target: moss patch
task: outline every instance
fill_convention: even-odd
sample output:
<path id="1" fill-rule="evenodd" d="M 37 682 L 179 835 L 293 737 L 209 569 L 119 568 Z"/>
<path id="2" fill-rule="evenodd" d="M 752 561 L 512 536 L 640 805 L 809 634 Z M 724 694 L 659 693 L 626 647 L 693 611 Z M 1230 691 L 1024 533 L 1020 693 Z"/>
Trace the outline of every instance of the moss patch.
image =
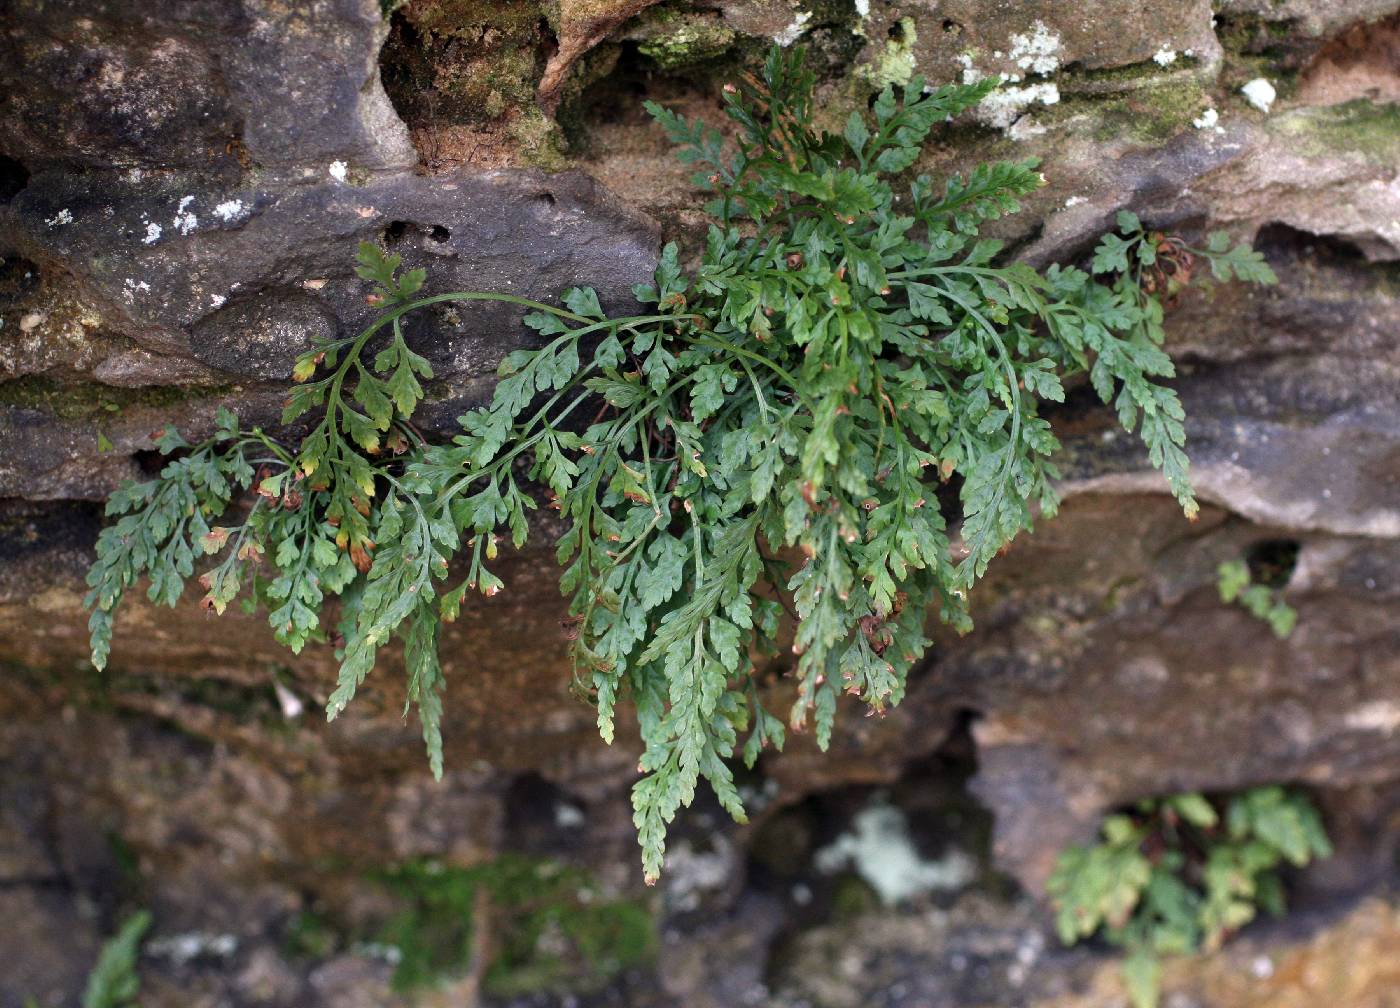
<path id="1" fill-rule="evenodd" d="M 645 14 L 631 33 L 638 41 L 638 51 L 665 71 L 672 71 L 718 58 L 727 53 L 736 40 L 736 32 L 714 17 L 708 17 L 698 13 L 661 7 Z"/>
<path id="2" fill-rule="evenodd" d="M 858 73 L 877 91 L 888 85 L 906 85 L 913 76 L 917 61 L 914 51 L 917 35 L 916 23 L 912 17 L 904 17 L 893 28 L 889 39 L 884 47 L 871 63 L 859 68 Z"/>
<path id="3" fill-rule="evenodd" d="M 1295 139 L 1304 152 L 1314 156 L 1331 155 L 1359 152 L 1377 164 L 1394 165 L 1400 162 L 1400 103 L 1376 104 L 1363 98 L 1340 105 L 1299 110 L 1280 117 L 1274 122 L 1274 128 Z"/>
<path id="4" fill-rule="evenodd" d="M 543 68 L 545 48 L 549 42 L 545 4 L 528 0 L 496 3 L 485 0 L 412 0 L 393 12 L 391 33 L 380 55 L 382 82 L 397 111 L 414 129 L 501 123 L 533 109 L 535 87 Z"/>
<path id="5" fill-rule="evenodd" d="M 1062 123 L 1081 116 L 1093 117 L 1092 137 L 1103 142 L 1125 137 L 1146 144 L 1161 144 L 1187 128 L 1209 103 L 1205 91 L 1194 81 L 1176 79 L 1154 86 L 1108 96 L 1077 94 L 1064 95 L 1058 105 L 1036 110 L 1035 116 L 1038 121 L 1047 124 Z"/>
<path id="6" fill-rule="evenodd" d="M 476 972 L 488 994 L 510 996 L 549 991 L 581 993 L 599 989 L 619 973 L 646 963 L 654 956 L 656 937 L 652 915 L 640 901 L 607 899 L 586 872 L 550 860 L 510 855 L 471 868 L 451 867 L 431 861 L 414 861 L 374 875 L 400 901 L 401 910 L 374 935 L 376 942 L 398 949 L 400 956 L 393 981 L 399 991 L 434 986 Z"/>
<path id="7" fill-rule="evenodd" d="M 231 390 L 230 386 L 204 387 L 164 386 L 139 389 L 119 388 L 93 382 L 61 382 L 45 376 L 27 376 L 0 384 L 0 405 L 40 411 L 64 420 L 78 420 L 118 413 L 134 408 L 165 408 L 191 399 L 218 396 Z"/>

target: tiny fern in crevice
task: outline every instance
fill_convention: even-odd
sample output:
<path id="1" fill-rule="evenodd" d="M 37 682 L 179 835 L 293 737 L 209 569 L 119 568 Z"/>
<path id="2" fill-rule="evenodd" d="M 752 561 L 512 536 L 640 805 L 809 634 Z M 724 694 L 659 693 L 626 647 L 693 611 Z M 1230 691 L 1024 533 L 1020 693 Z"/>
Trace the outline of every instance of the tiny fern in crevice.
<path id="1" fill-rule="evenodd" d="M 596 707 L 599 731 L 611 742 L 620 702 L 631 702 L 645 747 L 633 796 L 647 879 L 661 870 L 666 826 L 705 778 L 736 819 L 745 816 L 730 766 L 810 723 L 825 747 L 843 690 L 879 711 L 901 700 L 908 671 L 925 651 L 928 612 L 965 631 L 967 593 L 1002 547 L 1056 505 L 1055 438 L 1038 407 L 1063 400 L 1063 379 L 1081 372 L 1129 430 L 1138 432 L 1188 515 L 1194 514 L 1179 399 L 1166 384 L 1162 300 L 1190 281 L 1194 259 L 1208 259 L 1218 280 L 1274 281 L 1260 255 L 1217 236 L 1195 250 L 1123 213 L 1086 270 L 1000 261 L 1001 245 L 976 233 L 1043 183 L 1032 163 L 987 164 L 938 185 L 921 175 L 897 195 L 890 180 L 914 165 L 929 131 L 981 102 L 991 83 L 882 91 L 869 118 L 853 113 L 841 136 L 811 131 L 811 78 L 797 49 L 771 52 L 761 75 L 724 89 L 735 138 L 651 104 L 647 106 L 711 193 L 713 223 L 697 270 L 683 271 L 675 245 L 665 247 L 652 285 L 638 287 L 639 315 L 609 317 L 590 288 L 566 291 L 560 307 L 493 293 L 419 294 L 426 276 L 366 243 L 358 268 L 384 313 L 358 336 L 321 343 L 299 359 L 284 423 L 312 416 L 314 429 L 293 449 L 223 413 L 213 439 L 188 448 L 170 433 L 160 447 L 187 451 L 153 480 L 117 492 L 90 579 L 94 661 L 106 661 L 113 611 L 124 589 L 149 574 L 151 600 L 173 604 L 202 551 L 217 564 L 200 578 L 216 612 L 244 588 L 293 651 L 324 635 L 318 616 L 326 595 L 342 596 L 343 662 L 328 714 L 343 711 L 389 641 L 399 638 L 434 772 L 442 772 L 440 623 L 455 619 L 468 591 L 491 596 L 504 587 L 491 568 L 502 535 L 519 549 L 543 493 L 567 528 L 558 543 L 576 686 Z M 403 340 L 402 318 L 434 304 L 472 300 L 521 304 L 539 345 L 507 355 L 491 403 L 461 417 L 461 432 L 447 444 L 425 444 L 410 421 L 432 369 Z M 752 673 L 789 636 L 797 657 L 789 715 L 780 718 Z M 254 486 L 259 497 L 241 524 L 215 525 L 238 491 Z M 949 529 L 934 496 L 958 476 L 961 519 Z"/>
<path id="2" fill-rule="evenodd" d="M 138 911 L 125 920 L 116 934 L 103 945 L 97 961 L 87 980 L 82 999 L 82 1008 L 137 1008 L 140 982 L 136 969 L 142 940 L 151 923 L 151 915 L 146 911 Z"/>
<path id="3" fill-rule="evenodd" d="M 1281 591 L 1266 584 L 1255 583 L 1247 562 L 1243 560 L 1232 560 L 1220 564 L 1217 570 L 1218 589 L 1221 600 L 1226 603 L 1237 603 L 1254 616 L 1268 625 L 1277 638 L 1285 639 L 1292 633 L 1297 621 L 1297 611 L 1283 601 Z"/>
<path id="4" fill-rule="evenodd" d="M 1141 801 L 1129 812 L 1107 817 L 1099 845 L 1070 848 L 1061 854 L 1046 887 L 1057 914 L 1057 930 L 1065 945 L 1099 934 L 1126 952 L 1122 972 L 1135 1008 L 1155 1008 L 1160 998 L 1161 957 L 1217 950 L 1226 938 L 1252 920 L 1261 907 L 1277 915 L 1284 911 L 1284 894 L 1279 871 L 1285 864 L 1300 868 L 1332 851 L 1318 811 L 1305 795 L 1276 785 L 1247 790 L 1224 801 L 1212 801 L 1195 792 Z"/>

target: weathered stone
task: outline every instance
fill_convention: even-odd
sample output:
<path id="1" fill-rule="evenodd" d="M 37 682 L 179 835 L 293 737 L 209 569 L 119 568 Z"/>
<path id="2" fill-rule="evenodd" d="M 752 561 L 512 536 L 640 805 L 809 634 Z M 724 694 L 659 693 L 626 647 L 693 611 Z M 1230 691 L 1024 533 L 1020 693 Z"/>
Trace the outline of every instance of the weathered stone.
<path id="1" fill-rule="evenodd" d="M 242 376 L 272 377 L 287 374 L 277 357 L 290 361 L 307 338 L 364 323 L 373 313 L 363 300 L 369 286 L 353 273 L 355 248 L 362 241 L 382 242 L 404 257 L 405 268 L 429 267 L 428 295 L 455 290 L 492 290 L 549 300 L 570 284 L 593 284 L 607 304 L 619 306 L 630 299 L 630 287 L 649 276 L 659 245 L 653 226 L 579 174 L 461 173 L 430 178 L 409 174 L 380 175 L 354 186 L 319 173 L 301 185 L 290 179 L 269 187 L 201 189 L 193 177 L 96 181 L 86 176 L 50 172 L 36 176 L 8 209 L 20 243 L 39 258 L 69 264 L 79 284 L 106 310 L 105 322 L 154 353 L 181 353 Z M 439 309 L 413 337 L 443 376 L 487 371 L 526 334 L 518 322 L 526 309 L 495 303 Z M 237 361 L 256 342 L 255 361 Z M 52 224 L 66 211 L 69 223 Z"/>
<path id="2" fill-rule="evenodd" d="M 868 5 L 869 15 L 860 21 L 860 29 L 870 40 L 866 65 L 875 83 L 904 82 L 915 72 L 932 81 L 962 80 L 1001 74 L 1010 82 L 1007 96 L 1037 80 L 1046 80 L 1063 68 L 1076 67 L 1088 71 L 1148 64 L 1161 52 L 1160 68 L 1172 63 L 1207 73 L 1216 69 L 1221 51 L 1211 26 L 1212 6 L 1200 0 L 1176 0 L 1168 4 L 1100 3 L 1087 12 L 1081 5 L 1056 0 L 1028 5 L 989 5 L 972 0 L 940 3 L 903 3 L 896 6 Z"/>
<path id="3" fill-rule="evenodd" d="M 230 302 L 194 325 L 191 334 L 191 352 L 204 364 L 239 378 L 290 380 L 294 357 L 318 341 L 326 341 L 338 335 L 336 319 L 322 303 L 310 294 L 299 290 L 283 291 L 272 289 L 249 299 Z"/>
<path id="4" fill-rule="evenodd" d="M 997 560 L 975 599 L 977 630 L 960 641 L 941 629 L 903 704 L 878 721 L 844 708 L 829 753 L 799 735 L 742 781 L 756 823 L 734 827 L 703 798 L 673 826 L 672 864 L 652 905 L 664 923 L 659 964 L 579 1003 L 606 1006 L 1121 1004 L 1121 989 L 1100 957 L 1053 952 L 1038 908 L 977 893 L 832 922 L 833 895 L 809 876 L 812 853 L 844 827 L 813 815 L 810 795 L 885 784 L 911 804 L 908 774 L 969 723 L 995 856 L 1033 896 L 1062 845 L 1091 837 L 1104 810 L 1147 794 L 1293 780 L 1316 790 L 1339 854 L 1296 886 L 1304 911 L 1393 881 L 1400 754 L 1400 403 L 1397 141 L 1389 22 L 1393 1 L 1221 3 L 1223 46 L 1209 4 L 927 3 L 821 5 L 745 0 L 659 8 L 608 33 L 609 15 L 638 3 L 567 7 L 415 1 L 384 21 L 375 0 L 138 6 L 122 0 L 23 2 L 0 13 L 0 320 L 0 701 L 0 894 L 21 928 L 0 928 L 0 1002 L 71 1004 L 134 872 L 157 921 L 143 1004 L 190 1006 L 398 1004 L 387 963 L 342 934 L 325 951 L 295 959 L 283 944 L 305 912 L 367 926 L 393 910 L 366 874 L 391 862 L 433 857 L 463 867 L 512 853 L 587 866 L 607 893 L 641 893 L 629 804 L 638 746 L 625 714 L 611 748 L 596 738 L 595 711 L 572 697 L 548 523 L 527 551 L 502 563 L 508 589 L 444 630 L 447 775 L 431 781 L 392 653 L 333 725 L 319 716 L 337 666 L 329 643 L 289 657 L 259 616 L 150 607 L 137 587 L 121 610 L 108 676 L 87 673 L 83 578 L 106 493 L 149 468 L 155 433 L 169 422 L 198 438 L 225 404 L 251 423 L 276 424 L 292 356 L 315 337 L 353 332 L 373 315 L 351 261 L 362 239 L 429 269 L 428 294 L 478 288 L 547 301 L 580 283 L 620 310 L 656 262 L 659 217 L 683 244 L 703 235 L 702 198 L 635 104 L 653 96 L 718 120 L 709 56 L 737 62 L 768 38 L 788 44 L 846 33 L 809 57 L 824 82 L 818 115 L 834 127 L 885 81 L 1008 74 L 1024 94 L 936 137 L 919 168 L 938 176 L 990 158 L 1039 156 L 1048 184 L 994 230 L 1031 262 L 1081 261 L 1121 207 L 1196 241 L 1214 227 L 1254 240 L 1281 276 L 1278 288 L 1188 293 L 1168 316 L 1203 514 L 1187 524 L 1136 446 L 1081 387 L 1055 415 L 1066 477 L 1063 511 Z M 1303 941 L 1262 929 L 1211 962 L 1173 965 L 1168 990 L 1218 1008 L 1273 1004 L 1381 1008 L 1394 909 L 1374 902 Z M 440 433 L 489 392 L 494 364 L 529 337 L 516 307 L 464 305 L 425 312 L 407 334 L 439 372 L 423 427 Z M 1287 642 L 1216 592 L 1218 564 L 1297 545 L 1280 594 L 1300 615 Z M 533 104 L 540 76 L 598 42 L 564 95 L 582 172 L 482 171 L 561 134 Z M 947 844 L 943 820 L 971 804 L 958 777 L 955 800 L 925 781 L 922 844 Z M 1243 73 L 1272 75 L 1281 97 L 1267 116 L 1236 93 Z M 381 48 L 386 72 L 432 175 L 410 172 L 415 155 L 377 80 Z M 470 156 L 437 152 L 433 115 L 472 127 Z M 668 23 L 716 32 L 673 60 Z M 438 994 L 443 1003 L 477 998 L 471 976 Z M 569 104 L 614 64 L 623 78 Z M 569 1003 L 543 991 L 510 1004 Z M 1337 972 L 1352 947 L 1367 967 Z"/>
<path id="5" fill-rule="evenodd" d="M 0 113 L 8 138 L 5 149 L 32 169 L 53 163 L 104 169 L 214 168 L 223 175 L 237 175 L 243 160 L 269 169 L 342 160 L 366 169 L 406 168 L 416 161 L 405 130 L 379 85 L 377 55 L 386 30 L 376 0 L 326 0 L 290 6 L 253 0 L 233 4 L 202 2 L 155 8 L 134 8 L 118 2 L 72 0 L 60 3 L 25 2 L 7 7 L 0 42 L 0 90 L 5 96 Z"/>
<path id="6" fill-rule="evenodd" d="M 1048 944 L 1037 920 L 1022 906 L 1001 906 L 967 898 L 948 910 L 865 916 L 803 934 L 777 981 L 776 1008 L 862 1008 L 871 1004 L 897 1008 L 979 1008 L 1013 1004 L 1036 1008 L 1113 1008 L 1128 1003 L 1118 963 L 1104 958 L 1065 953 Z M 1397 982 L 1395 950 L 1400 937 L 1400 915 L 1393 904 L 1374 898 L 1346 915 L 1328 919 L 1314 917 L 1303 925 L 1265 927 L 1209 957 L 1168 959 L 1163 985 L 1165 1005 L 1217 1005 L 1301 1008 L 1327 1003 L 1355 1008 L 1386 1008 Z"/>
<path id="7" fill-rule="evenodd" d="M 1297 95 L 1297 100 L 1313 105 L 1330 105 L 1358 99 L 1380 102 L 1400 102 L 1400 17 L 1392 16 L 1375 23 L 1355 24 L 1332 39 L 1320 49 L 1304 70 Z"/>
<path id="8" fill-rule="evenodd" d="M 1358 22 L 1370 22 L 1394 13 L 1400 6 L 1393 0 L 1277 0 L 1225 0 L 1217 5 L 1223 13 L 1252 15 L 1274 22 L 1293 22 L 1315 37 L 1331 34 L 1340 28 Z"/>

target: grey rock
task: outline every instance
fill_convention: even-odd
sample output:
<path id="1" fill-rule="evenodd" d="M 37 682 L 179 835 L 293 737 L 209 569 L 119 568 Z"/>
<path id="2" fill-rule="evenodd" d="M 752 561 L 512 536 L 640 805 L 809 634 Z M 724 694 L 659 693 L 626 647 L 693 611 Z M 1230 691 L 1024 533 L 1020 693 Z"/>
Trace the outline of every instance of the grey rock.
<path id="1" fill-rule="evenodd" d="M 163 387 L 200 384 L 216 384 L 220 378 L 218 374 L 194 361 L 168 354 L 158 354 L 139 349 L 132 349 L 105 357 L 92 370 L 92 376 L 103 384 L 124 388 Z"/>
<path id="2" fill-rule="evenodd" d="M 339 333 L 336 319 L 322 302 L 304 291 L 271 289 L 251 298 L 231 302 L 196 323 L 191 330 L 191 351 L 198 360 L 225 373 L 239 377 L 289 380 L 294 357 L 316 342 L 331 339 Z"/>
<path id="3" fill-rule="evenodd" d="M 0 118 L 10 139 L 6 149 L 32 169 L 55 163 L 94 168 L 210 168 L 237 176 L 241 160 L 270 168 L 343 160 L 363 169 L 406 168 L 416 161 L 404 127 L 394 114 L 379 83 L 377 55 L 387 29 L 376 0 L 324 0 L 292 6 L 252 0 L 234 3 L 200 2 L 139 7 L 107 0 L 27 1 L 7 6 L 0 36 Z"/>
<path id="4" fill-rule="evenodd" d="M 284 372 L 274 360 L 280 353 L 289 361 L 311 335 L 360 326 L 373 315 L 364 298 L 370 287 L 353 274 L 355 249 L 361 241 L 381 242 L 404 257 L 405 268 L 428 267 L 427 295 L 457 290 L 499 291 L 537 300 L 553 299 L 570 284 L 592 284 L 612 308 L 630 303 L 630 287 L 649 278 L 659 247 L 655 226 L 578 173 L 462 172 L 429 178 L 408 173 L 383 174 L 355 186 L 324 176 L 286 178 L 258 189 L 208 188 L 206 180 L 188 175 L 97 180 L 61 172 L 40 173 L 7 209 L 20 245 L 41 261 L 66 263 L 79 283 L 106 312 L 106 322 L 151 352 L 187 355 L 234 374 L 268 377 Z M 526 309 L 498 302 L 437 309 L 410 336 L 443 376 L 486 371 L 529 334 L 518 324 Z M 237 328 L 251 326 L 244 346 Z"/>

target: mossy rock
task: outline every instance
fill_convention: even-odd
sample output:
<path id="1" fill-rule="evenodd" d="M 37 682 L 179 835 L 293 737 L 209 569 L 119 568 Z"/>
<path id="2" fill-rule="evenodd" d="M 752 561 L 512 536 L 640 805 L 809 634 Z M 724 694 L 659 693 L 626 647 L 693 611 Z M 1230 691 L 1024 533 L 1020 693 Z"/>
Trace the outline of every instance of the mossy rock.
<path id="1" fill-rule="evenodd" d="M 717 18 L 697 12 L 661 7 L 646 13 L 629 32 L 629 37 L 636 40 L 639 53 L 653 62 L 663 71 L 672 71 L 714 60 L 725 55 L 735 43 L 738 34 Z"/>
<path id="2" fill-rule="evenodd" d="M 585 993 L 600 989 L 619 974 L 647 963 L 655 955 L 655 924 L 649 908 L 639 900 L 607 898 L 587 872 L 546 859 L 507 855 L 473 867 L 449 866 L 426 860 L 414 861 L 374 874 L 400 902 L 401 910 L 372 937 L 376 942 L 399 949 L 400 957 L 392 983 L 401 991 L 437 986 L 477 971 L 488 994 L 509 997 L 538 992 Z M 473 959 L 484 950 L 489 961 L 483 966 Z M 476 933 L 485 921 L 485 934 Z"/>
<path id="3" fill-rule="evenodd" d="M 159 386 L 139 389 L 121 388 L 93 382 L 62 382 L 46 376 L 26 376 L 0 384 L 0 405 L 43 412 L 62 420 L 79 420 L 111 414 L 119 414 L 129 409 L 140 408 L 164 409 L 192 399 L 216 397 L 229 391 L 229 386 L 207 387 Z"/>
<path id="4" fill-rule="evenodd" d="M 1339 155 L 1355 152 L 1380 165 L 1392 166 L 1400 162 L 1400 103 L 1374 103 L 1364 98 L 1330 107 L 1302 109 L 1280 117 L 1272 123 L 1274 129 L 1296 140 L 1303 151 L 1312 156 Z"/>

